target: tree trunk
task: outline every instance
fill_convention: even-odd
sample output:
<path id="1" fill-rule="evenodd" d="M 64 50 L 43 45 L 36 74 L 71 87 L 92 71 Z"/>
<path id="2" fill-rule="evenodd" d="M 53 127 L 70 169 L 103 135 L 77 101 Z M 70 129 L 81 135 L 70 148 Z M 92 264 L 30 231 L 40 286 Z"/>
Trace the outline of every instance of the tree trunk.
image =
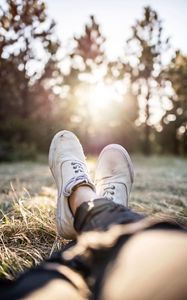
<path id="1" fill-rule="evenodd" d="M 179 139 L 178 141 L 177 137 L 175 133 L 174 140 L 174 153 L 175 155 L 179 155 Z"/>
<path id="2" fill-rule="evenodd" d="M 186 130 L 183 135 L 183 148 L 182 151 L 183 149 L 183 154 L 186 155 L 187 155 L 187 130 Z"/>
<path id="3" fill-rule="evenodd" d="M 178 138 L 177 137 L 178 124 L 175 124 L 175 129 L 173 141 L 174 143 L 173 149 L 174 147 L 174 153 L 175 155 L 179 155 L 180 150 L 179 152 L 180 143 Z"/>
<path id="4" fill-rule="evenodd" d="M 148 92 L 146 99 L 145 115 L 146 115 L 145 123 L 144 136 L 144 145 L 143 149 L 145 154 L 148 155 L 151 153 L 150 136 L 151 129 L 148 123 L 150 116 L 149 101 L 150 93 Z"/>
<path id="5" fill-rule="evenodd" d="M 148 155 L 151 153 L 150 140 L 150 126 L 147 124 L 145 124 L 145 129 L 144 134 L 145 134 L 144 149 L 144 153 Z"/>

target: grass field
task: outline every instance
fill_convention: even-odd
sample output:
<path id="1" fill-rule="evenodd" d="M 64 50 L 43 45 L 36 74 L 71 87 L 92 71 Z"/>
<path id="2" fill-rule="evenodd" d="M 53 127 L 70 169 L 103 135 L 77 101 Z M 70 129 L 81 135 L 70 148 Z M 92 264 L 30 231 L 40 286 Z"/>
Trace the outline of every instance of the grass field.
<path id="1" fill-rule="evenodd" d="M 56 191 L 54 182 L 47 165 L 42 163 L 21 162 L 23 163 L 5 164 L 0 164 L 0 216 L 1 220 L 0 239 L 0 278 L 15 278 L 19 272 L 39 262 L 43 258 L 49 256 L 55 249 L 59 249 L 62 243 L 66 243 L 66 241 L 56 235 L 55 218 Z M 165 215 L 176 218 L 180 222 L 185 225 L 187 224 L 187 159 L 182 159 L 171 157 L 153 157 L 147 158 L 140 156 L 134 156 L 133 160 L 135 168 L 135 180 L 133 189 L 131 195 L 129 206 L 137 211 L 149 214 L 155 214 L 161 217 Z M 94 174 L 94 159 L 88 160 L 91 173 Z"/>

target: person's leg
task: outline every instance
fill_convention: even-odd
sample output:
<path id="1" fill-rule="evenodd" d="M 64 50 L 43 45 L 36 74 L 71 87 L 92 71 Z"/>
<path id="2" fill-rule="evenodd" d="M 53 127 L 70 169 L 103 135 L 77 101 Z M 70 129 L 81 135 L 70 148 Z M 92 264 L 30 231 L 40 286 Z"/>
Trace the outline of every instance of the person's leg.
<path id="1" fill-rule="evenodd" d="M 108 265 L 107 269 L 106 269 L 101 290 L 100 296 L 94 299 L 111 300 L 148 300 L 152 299 L 157 300 L 183 300 L 187 299 L 187 286 L 186 282 L 187 276 L 187 237 L 186 233 L 177 231 L 149 230 L 135 235 L 122 247 L 116 259 Z"/>
<path id="2" fill-rule="evenodd" d="M 69 198 L 69 203 L 71 210 L 74 216 L 81 204 L 86 203 L 90 203 L 94 200 L 98 198 L 97 194 L 88 186 L 85 186 L 84 185 L 76 187 Z"/>
<path id="3" fill-rule="evenodd" d="M 88 289 L 81 277 L 81 276 L 72 270 L 64 266 L 59 263 L 54 263 L 46 262 L 40 266 L 23 273 L 16 281 L 0 280 L 0 299 L 7 300 L 16 300 L 20 299 L 31 300 L 56 300 L 60 299 L 67 300 L 83 300 L 87 299 L 88 295 Z"/>
<path id="4" fill-rule="evenodd" d="M 88 193 L 89 197 L 87 197 L 86 192 L 82 198 L 83 199 L 87 200 L 92 197 L 92 201 L 87 201 L 77 202 L 78 205 L 74 207 L 75 218 L 74 223 L 75 228 L 78 233 L 94 230 L 100 230 L 102 231 L 108 229 L 113 224 L 127 224 L 141 220 L 144 216 L 137 213 L 128 208 L 128 202 L 134 177 L 133 165 L 130 157 L 126 150 L 121 145 L 111 144 L 104 148 L 99 156 L 95 172 L 95 185 L 97 194 L 93 202 L 94 196 Z M 81 199 L 81 188 L 76 190 L 75 198 L 80 196 Z M 72 203 L 74 192 L 69 199 L 70 207 Z"/>
<path id="5" fill-rule="evenodd" d="M 57 215 L 56 219 L 57 223 L 57 230 L 60 235 L 67 239 L 75 239 L 77 234 L 75 230 L 73 225 L 74 219 L 74 213 L 76 209 L 82 202 L 91 200 L 93 197 L 97 197 L 94 191 L 95 189 L 93 184 L 88 173 L 85 157 L 82 147 L 77 137 L 71 132 L 63 130 L 57 133 L 52 140 L 49 152 L 49 165 L 53 176 L 55 180 L 58 192 L 57 205 Z M 78 193 L 74 191 L 79 187 L 82 187 L 79 189 L 82 199 L 81 201 Z M 72 204 L 68 199 L 72 198 Z"/>
<path id="6" fill-rule="evenodd" d="M 108 230 L 113 224 L 127 224 L 136 222 L 144 218 L 143 216 L 136 213 L 127 208 L 129 196 L 133 181 L 133 168 L 131 160 L 128 154 L 124 148 L 118 145 L 108 145 L 101 153 L 98 160 L 95 177 L 97 194 L 93 191 L 91 187 L 83 184 L 75 186 L 68 198 L 69 207 L 74 217 L 74 227 L 77 233 L 79 234 L 77 247 L 78 251 L 76 256 L 76 249 L 71 258 L 69 256 L 71 249 L 64 253 L 63 256 L 68 263 L 72 264 L 81 271 L 91 290 L 94 291 L 95 282 L 101 275 L 100 273 L 104 272 L 105 267 L 110 259 L 111 255 L 110 251 L 99 251 L 99 253 L 94 253 L 90 261 L 87 249 L 91 246 L 90 241 L 96 243 L 96 244 L 101 242 L 101 240 L 94 240 L 94 231 L 101 232 Z M 91 241 L 81 233 L 90 232 Z M 81 238 L 83 245 L 79 242 Z"/>

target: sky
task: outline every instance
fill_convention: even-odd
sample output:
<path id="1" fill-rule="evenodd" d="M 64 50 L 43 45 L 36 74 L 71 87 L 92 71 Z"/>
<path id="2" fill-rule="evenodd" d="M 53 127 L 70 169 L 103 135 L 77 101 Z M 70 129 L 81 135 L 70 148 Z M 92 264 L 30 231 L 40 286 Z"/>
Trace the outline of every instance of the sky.
<path id="1" fill-rule="evenodd" d="M 187 0 L 127 0 L 59 0 L 46 0 L 49 15 L 57 22 L 57 33 L 63 44 L 65 45 L 69 39 L 71 39 L 74 35 L 78 36 L 82 33 L 83 27 L 88 20 L 90 14 L 95 15 L 97 21 L 101 26 L 102 34 L 107 38 L 107 42 L 105 46 L 109 58 L 114 59 L 121 55 L 125 46 L 125 42 L 130 35 L 131 31 L 130 29 L 136 19 L 142 18 L 143 7 L 149 5 L 156 10 L 163 21 L 164 35 L 167 37 L 171 37 L 171 44 L 174 49 L 181 49 L 183 53 L 187 55 L 187 36 L 186 32 L 187 24 Z"/>

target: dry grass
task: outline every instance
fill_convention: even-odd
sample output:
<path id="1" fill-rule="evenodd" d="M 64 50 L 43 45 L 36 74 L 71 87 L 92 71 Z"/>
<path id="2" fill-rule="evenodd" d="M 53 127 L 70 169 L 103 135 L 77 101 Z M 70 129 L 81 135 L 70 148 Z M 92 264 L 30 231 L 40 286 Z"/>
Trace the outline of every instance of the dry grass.
<path id="1" fill-rule="evenodd" d="M 18 273 L 31 266 L 36 264 L 45 257 L 50 255 L 55 249 L 59 249 L 64 240 L 56 235 L 54 208 L 53 201 L 50 201 L 51 196 L 46 197 L 44 196 L 32 197 L 28 193 L 28 191 L 23 189 L 18 192 L 15 189 L 11 183 L 11 189 L 9 192 L 10 202 L 8 207 L 4 207 L 8 204 L 4 203 L 1 210 L 1 223 L 0 246 L 0 257 L 1 261 L 0 270 L 0 277 L 15 278 Z"/>
<path id="2" fill-rule="evenodd" d="M 130 207 L 138 211 L 142 211 L 148 214 L 153 214 L 161 217 L 165 215 L 175 219 L 182 224 L 187 225 L 187 158 L 176 158 L 171 156 L 167 157 L 159 157 L 155 156 L 148 158 L 140 156 L 134 157 L 135 173 L 135 180 L 131 196 Z"/>
<path id="3" fill-rule="evenodd" d="M 55 186 L 47 165 L 36 163 L 18 163 L 14 164 L 4 164 L 0 165 L 0 217 L 1 221 L 0 246 L 0 278 L 15 278 L 19 272 L 42 260 L 45 257 L 49 256 L 55 249 L 59 249 L 66 241 L 56 235 L 55 216 L 56 191 Z M 187 160 L 170 157 L 164 157 L 160 158 L 156 157 L 147 158 L 135 156 L 133 159 L 135 166 L 135 182 L 131 197 L 130 206 L 137 211 L 144 212 L 151 214 L 161 215 L 165 214 L 176 218 L 183 224 L 187 224 Z M 94 160 L 92 159 L 88 163 L 93 174 Z"/>

